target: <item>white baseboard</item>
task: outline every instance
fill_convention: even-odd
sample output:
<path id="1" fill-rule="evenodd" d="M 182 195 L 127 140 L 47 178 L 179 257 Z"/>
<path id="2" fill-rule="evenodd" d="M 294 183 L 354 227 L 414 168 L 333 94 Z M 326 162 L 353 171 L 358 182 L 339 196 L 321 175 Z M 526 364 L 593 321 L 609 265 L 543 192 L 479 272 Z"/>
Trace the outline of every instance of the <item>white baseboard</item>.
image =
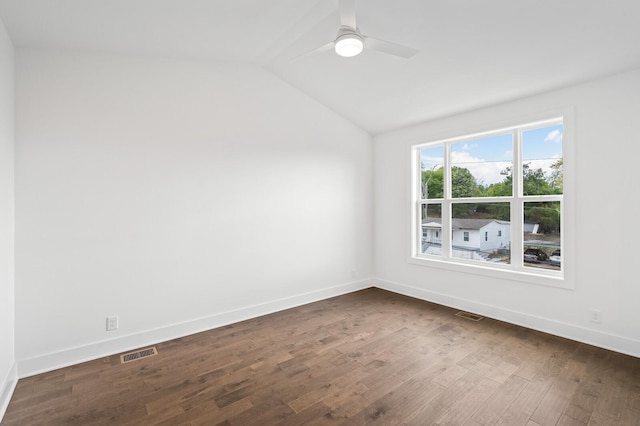
<path id="1" fill-rule="evenodd" d="M 14 379 L 8 378 L 4 386 L 1 400 L 0 409 L 5 409 L 13 391 L 17 378 L 22 378 L 162 342 L 302 305 L 368 288 L 372 286 L 419 299 L 475 313 L 525 327 L 633 356 L 640 357 L 640 341 L 628 337 L 620 336 L 494 306 L 393 282 L 377 279 L 366 279 L 299 295 L 275 300 L 180 323 L 113 339 L 95 342 L 82 346 L 23 360 L 19 360 L 13 370 Z"/>
<path id="2" fill-rule="evenodd" d="M 447 295 L 394 282 L 374 278 L 372 282 L 375 287 L 411 297 L 466 311 L 558 336 L 621 353 L 640 358 L 640 341 L 632 338 L 610 334 L 603 332 L 511 310 L 474 301 Z"/>
<path id="3" fill-rule="evenodd" d="M 104 341 L 93 342 L 89 344 L 18 361 L 18 377 L 22 378 L 131 350 L 151 345 L 257 317 L 283 310 L 364 289 L 371 287 L 371 279 L 365 279 L 294 296 L 275 300 L 184 322 Z"/>
<path id="4" fill-rule="evenodd" d="M 14 363 L 3 382 L 0 383 L 0 421 L 1 423 L 6 411 L 13 394 L 18 381 L 17 368 L 17 364 Z"/>

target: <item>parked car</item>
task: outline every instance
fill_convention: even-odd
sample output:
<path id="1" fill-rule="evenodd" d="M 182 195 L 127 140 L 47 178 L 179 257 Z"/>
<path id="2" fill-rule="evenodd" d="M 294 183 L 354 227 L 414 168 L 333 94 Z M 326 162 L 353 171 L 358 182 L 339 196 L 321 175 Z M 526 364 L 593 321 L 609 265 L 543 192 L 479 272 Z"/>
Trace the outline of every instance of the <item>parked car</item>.
<path id="1" fill-rule="evenodd" d="M 560 266 L 562 261 L 561 254 L 561 250 L 559 249 L 555 249 L 549 258 L 549 263 L 553 265 Z"/>
<path id="2" fill-rule="evenodd" d="M 527 248 L 524 252 L 524 261 L 534 263 L 544 262 L 544 261 L 548 260 L 548 255 L 543 251 L 539 249 L 535 248 Z"/>

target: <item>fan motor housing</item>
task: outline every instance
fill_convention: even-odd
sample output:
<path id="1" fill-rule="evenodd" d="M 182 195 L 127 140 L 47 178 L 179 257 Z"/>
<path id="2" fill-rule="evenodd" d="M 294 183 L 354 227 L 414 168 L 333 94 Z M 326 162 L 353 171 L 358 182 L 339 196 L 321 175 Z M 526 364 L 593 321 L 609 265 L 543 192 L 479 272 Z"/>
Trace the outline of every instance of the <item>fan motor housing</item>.
<path id="1" fill-rule="evenodd" d="M 335 50 L 338 55 L 345 57 L 352 57 L 361 53 L 364 47 L 363 38 L 358 30 L 348 26 L 343 25 L 339 30 L 335 42 Z"/>

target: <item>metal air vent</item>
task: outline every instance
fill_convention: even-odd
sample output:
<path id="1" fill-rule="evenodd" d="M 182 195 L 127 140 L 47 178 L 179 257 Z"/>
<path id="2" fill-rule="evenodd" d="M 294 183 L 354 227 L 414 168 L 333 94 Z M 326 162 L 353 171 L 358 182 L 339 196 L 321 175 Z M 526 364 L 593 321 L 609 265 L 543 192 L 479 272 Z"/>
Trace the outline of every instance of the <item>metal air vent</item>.
<path id="1" fill-rule="evenodd" d="M 150 347 L 133 352 L 127 353 L 120 356 L 121 364 L 127 363 L 147 357 L 157 355 L 157 351 L 155 347 Z"/>
<path id="2" fill-rule="evenodd" d="M 483 317 L 472 313 L 461 311 L 460 311 L 455 314 L 455 315 L 469 320 L 476 321 L 476 322 L 481 320 L 484 318 Z"/>

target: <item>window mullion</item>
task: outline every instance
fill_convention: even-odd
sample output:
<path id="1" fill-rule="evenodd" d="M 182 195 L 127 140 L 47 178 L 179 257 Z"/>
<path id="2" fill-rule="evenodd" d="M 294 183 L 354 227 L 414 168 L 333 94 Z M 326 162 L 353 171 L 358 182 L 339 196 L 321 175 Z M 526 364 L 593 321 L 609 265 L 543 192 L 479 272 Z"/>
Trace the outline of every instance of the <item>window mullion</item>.
<path id="1" fill-rule="evenodd" d="M 523 220 L 524 222 L 523 187 L 522 150 L 522 130 L 513 130 L 514 147 L 512 181 L 513 198 L 511 204 L 511 261 L 513 266 L 519 269 L 524 266 L 522 254 L 524 250 L 523 238 L 524 234 Z"/>
<path id="2" fill-rule="evenodd" d="M 412 189 L 414 197 L 412 227 L 413 260 L 460 271 L 470 267 L 477 267 L 479 271 L 495 271 L 496 277 L 510 270 L 527 279 L 563 279 L 564 265 L 557 249 L 563 247 L 564 235 L 560 230 L 564 228 L 564 198 L 561 191 L 562 163 L 550 163 L 557 158 L 562 159 L 562 149 L 551 144 L 562 143 L 562 117 L 414 146 Z M 501 177 L 497 173 L 508 167 L 511 161 L 511 173 Z M 511 151 L 507 158 L 501 155 Z"/>
<path id="3" fill-rule="evenodd" d="M 412 228 L 411 226 L 412 232 L 411 238 L 413 255 L 417 255 L 421 253 L 422 249 L 421 248 L 422 238 L 421 234 L 422 228 L 421 224 L 422 220 L 421 212 L 423 203 L 422 198 L 422 177 L 421 168 L 420 149 L 416 150 L 413 150 L 412 167 L 413 171 L 412 176 L 411 183 L 413 187 L 412 190 L 414 199 L 418 201 L 413 205 Z"/>
<path id="4" fill-rule="evenodd" d="M 450 144 L 445 144 L 444 149 L 444 171 L 443 188 L 444 198 L 442 208 L 442 255 L 445 260 L 451 260 L 451 255 L 452 240 L 451 219 L 452 212 L 451 203 L 451 148 Z"/>
<path id="5" fill-rule="evenodd" d="M 513 159 L 514 162 L 512 174 L 512 182 L 513 194 L 514 198 L 519 199 L 523 196 L 523 190 L 522 145 L 522 130 L 514 130 L 513 133 L 514 146 L 513 147 L 514 152 Z"/>

